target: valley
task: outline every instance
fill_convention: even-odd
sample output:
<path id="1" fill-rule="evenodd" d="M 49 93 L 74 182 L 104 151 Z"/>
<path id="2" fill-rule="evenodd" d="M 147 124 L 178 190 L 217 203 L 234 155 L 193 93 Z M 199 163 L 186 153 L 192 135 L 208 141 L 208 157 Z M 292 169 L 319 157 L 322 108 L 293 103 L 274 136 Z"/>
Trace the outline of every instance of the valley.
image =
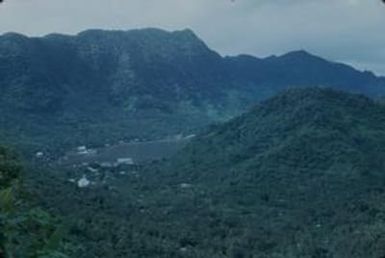
<path id="1" fill-rule="evenodd" d="M 190 135 L 185 137 L 179 136 L 169 139 L 142 142 L 136 141 L 128 143 L 122 142 L 115 145 L 108 145 L 101 148 L 89 149 L 85 146 L 80 146 L 74 151 L 67 152 L 65 156 L 61 157 L 58 161 L 58 166 L 66 166 L 86 164 L 90 164 L 94 163 L 110 167 L 114 166 L 114 164 L 124 163 L 141 164 L 148 162 L 169 158 L 189 142 L 195 135 Z"/>
<path id="2" fill-rule="evenodd" d="M 48 207 L 68 218 L 76 218 L 69 240 L 81 243 L 89 252 L 75 252 L 74 256 L 87 258 L 95 256 L 114 257 L 288 257 L 358 257 L 381 257 L 384 253 L 383 245 L 385 228 L 382 222 L 385 210 L 381 200 L 385 197 L 384 184 L 385 106 L 363 96 L 328 89 L 310 88 L 289 90 L 263 102 L 250 111 L 226 123 L 210 128 L 193 138 L 179 151 L 167 159 L 155 163 L 136 166 L 124 164 L 113 168 L 91 167 L 94 171 L 86 167 L 49 176 L 37 173 L 31 181 L 35 192 L 40 193 L 43 207 Z M 69 182 L 68 178 L 77 176 L 76 180 L 81 180 L 84 175 L 96 184 L 84 187 L 79 185 L 79 181 Z"/>
<path id="3" fill-rule="evenodd" d="M 121 257 L 158 258 L 385 258 L 385 104 L 385 77 L 322 58 L 302 50 L 261 58 L 249 55 L 223 56 L 211 49 L 190 29 L 172 31 L 151 28 L 124 31 L 116 30 L 86 30 L 75 35 L 51 34 L 38 38 L 15 33 L 0 35 L 0 143 L 9 147 L 0 147 L 0 257 L 13 258 L 117 258 Z"/>

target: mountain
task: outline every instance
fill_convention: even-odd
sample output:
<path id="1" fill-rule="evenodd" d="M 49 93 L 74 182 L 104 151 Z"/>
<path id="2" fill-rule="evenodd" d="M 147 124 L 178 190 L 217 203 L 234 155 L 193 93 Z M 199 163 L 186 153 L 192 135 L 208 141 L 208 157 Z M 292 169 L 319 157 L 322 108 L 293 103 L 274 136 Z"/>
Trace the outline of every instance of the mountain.
<path id="1" fill-rule="evenodd" d="M 268 257 L 287 258 L 330 257 L 375 258 L 384 257 L 385 227 L 383 221 L 385 214 L 384 198 L 385 168 L 385 106 L 364 96 L 328 89 L 309 88 L 288 90 L 262 102 L 250 111 L 223 124 L 213 126 L 197 136 L 182 150 L 169 160 L 162 161 L 124 176 L 115 171 L 116 179 L 110 179 L 110 187 L 79 189 L 67 182 L 61 184 L 60 180 L 42 181 L 37 188 L 45 205 L 76 222 L 70 237 L 74 243 L 82 243 L 84 249 L 74 256 L 79 257 L 127 257 Z M 53 174 L 42 172 L 46 177 Z"/>
<path id="2" fill-rule="evenodd" d="M 326 60 L 320 57 L 315 56 L 305 51 L 294 51 L 278 57 L 273 56 L 263 59 L 257 59 L 251 56 L 228 57 L 226 61 L 230 62 L 230 66 L 237 67 L 238 78 L 246 78 L 261 87 L 276 93 L 278 89 L 293 87 L 306 87 L 311 86 L 332 87 L 336 89 L 365 94 L 370 96 L 383 95 L 383 78 L 378 78 L 368 71 L 360 72 L 347 65 Z M 270 93 L 268 97 L 275 95 Z"/>
<path id="3" fill-rule="evenodd" d="M 153 188 L 157 188 L 159 192 L 171 192 L 163 202 L 176 206 L 174 212 L 183 218 L 193 231 L 197 222 L 209 225 L 210 217 L 202 218 L 205 209 L 217 212 L 232 223 L 225 231 L 227 241 L 234 234 L 238 234 L 239 257 L 329 257 L 383 257 L 385 253 L 383 245 L 385 229 L 381 219 L 385 214 L 385 210 L 381 200 L 385 197 L 383 185 L 385 181 L 385 106 L 366 97 L 327 89 L 310 88 L 288 90 L 257 105 L 253 110 L 222 125 L 217 126 L 198 136 L 180 153 L 156 170 L 149 172 L 147 180 L 153 180 Z M 218 225 L 206 230 L 206 234 L 211 235 L 222 227 Z"/>
<path id="4" fill-rule="evenodd" d="M 234 178 L 226 173 L 236 173 L 230 167 L 240 167 L 247 170 L 249 165 L 254 168 L 250 171 L 289 168 L 296 170 L 339 170 L 344 171 L 342 165 L 347 165 L 346 173 L 352 174 L 356 172 L 371 174 L 381 173 L 384 165 L 383 156 L 385 149 L 383 142 L 385 134 L 385 110 L 384 106 L 362 95 L 355 95 L 329 89 L 313 88 L 305 89 L 290 89 L 274 97 L 262 102 L 249 112 L 234 119 L 223 125 L 213 126 L 205 133 L 197 137 L 182 154 L 175 159 L 177 164 L 195 164 L 196 168 L 189 166 L 189 168 L 198 171 L 202 170 L 201 174 L 193 173 L 189 174 L 185 167 L 179 170 L 184 172 L 182 178 L 189 178 L 193 181 L 198 180 L 209 180 L 211 174 L 206 171 L 205 167 L 212 167 L 217 171 L 223 169 L 223 175 L 229 178 Z M 267 167 L 263 167 L 267 160 L 271 164 Z M 218 179 L 218 175 L 214 174 L 213 178 Z"/>
<path id="5" fill-rule="evenodd" d="M 282 56 L 261 59 L 245 55 L 234 57 L 223 57 L 212 50 L 190 30 L 169 32 L 158 29 L 142 29 L 125 31 L 88 30 L 73 36 L 53 34 L 42 37 L 29 37 L 14 33 L 8 33 L 0 36 L 0 112 L 4 115 L 0 118 L 1 130 L 10 143 L 20 142 L 37 150 L 51 146 L 64 148 L 82 144 L 102 145 L 120 140 L 159 138 L 178 133 L 190 133 L 213 122 L 226 120 L 244 111 L 256 102 L 289 87 L 325 86 L 376 96 L 382 95 L 385 91 L 385 79 L 368 72 L 360 72 L 348 66 L 328 61 L 303 51 L 292 52 Z"/>

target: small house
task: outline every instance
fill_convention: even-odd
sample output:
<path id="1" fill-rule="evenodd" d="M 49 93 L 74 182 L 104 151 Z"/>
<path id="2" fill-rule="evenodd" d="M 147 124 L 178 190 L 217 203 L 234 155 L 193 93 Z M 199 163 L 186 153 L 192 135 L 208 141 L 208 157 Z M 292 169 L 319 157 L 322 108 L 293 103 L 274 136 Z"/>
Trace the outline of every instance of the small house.
<path id="1" fill-rule="evenodd" d="M 132 158 L 118 158 L 117 161 L 117 165 L 134 165 L 134 162 Z"/>

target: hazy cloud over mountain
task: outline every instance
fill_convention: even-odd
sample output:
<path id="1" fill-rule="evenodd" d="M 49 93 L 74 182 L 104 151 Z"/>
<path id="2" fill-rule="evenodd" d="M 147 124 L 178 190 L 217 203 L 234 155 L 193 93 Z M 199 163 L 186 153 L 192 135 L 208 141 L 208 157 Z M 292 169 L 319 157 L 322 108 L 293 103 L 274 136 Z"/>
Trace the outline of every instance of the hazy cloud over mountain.
<path id="1" fill-rule="evenodd" d="M 304 49 L 328 58 L 354 64 L 359 68 L 372 70 L 385 75 L 385 5 L 378 0 L 249 0 L 113 0 L 68 0 L 64 1 L 54 0 L 8 0 L 0 6 L 0 32 L 14 31 L 34 35 L 40 35 L 52 32 L 75 33 L 88 28 L 121 29 L 129 29 L 141 27 L 159 27 L 172 30 L 190 27 L 212 47 L 223 55 L 245 53 L 261 56 L 281 53 L 297 49 Z"/>

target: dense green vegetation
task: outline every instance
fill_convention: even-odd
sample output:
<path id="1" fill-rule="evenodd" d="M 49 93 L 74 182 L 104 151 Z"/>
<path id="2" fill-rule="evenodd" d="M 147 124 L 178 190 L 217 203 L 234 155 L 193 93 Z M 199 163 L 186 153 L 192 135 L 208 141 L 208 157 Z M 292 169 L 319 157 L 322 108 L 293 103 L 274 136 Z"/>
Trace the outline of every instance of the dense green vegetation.
<path id="1" fill-rule="evenodd" d="M 62 243 L 62 238 L 65 234 L 65 226 L 60 226 L 60 222 L 42 209 L 37 206 L 32 208 L 28 199 L 28 195 L 25 191 L 21 179 L 21 166 L 17 158 L 11 152 L 0 146 L 0 257 L 9 258 L 63 258 L 68 257 L 61 252 L 70 247 L 65 247 Z"/>
<path id="2" fill-rule="evenodd" d="M 190 30 L 168 32 L 156 29 L 127 31 L 89 30 L 74 36 L 54 34 L 36 38 L 10 33 L 0 36 L 0 142 L 17 148 L 23 153 L 33 155 L 38 151 L 44 152 L 44 159 L 29 159 L 25 170 L 14 153 L 0 146 L 0 258 L 88 258 L 149 257 L 170 258 L 177 257 L 228 258 L 385 258 L 385 106 L 381 98 L 376 102 L 365 96 L 378 97 L 385 94 L 385 79 L 368 72 L 360 72 L 348 66 L 332 62 L 301 51 L 261 59 L 250 56 L 223 57 L 211 50 Z M 201 133 L 181 151 L 170 159 L 140 166 L 111 168 L 95 167 L 55 167 L 55 159 L 68 149 L 78 145 L 102 146 L 120 141 L 158 139 L 181 133 L 195 133 L 213 122 L 217 123 Z M 78 187 L 76 179 L 92 172 L 99 181 L 83 188 Z M 250 111 L 225 123 L 261 100 L 265 100 Z M 335 89 L 364 94 L 358 95 L 340 92 Z M 285 90 L 295 85 L 298 89 Z M 44 160 L 49 164 L 38 164 Z"/>
<path id="3" fill-rule="evenodd" d="M 385 173 L 385 106 L 365 97 L 331 90 L 314 88 L 290 90 L 263 102 L 247 113 L 224 124 L 211 127 L 206 132 L 199 135 L 178 154 L 169 160 L 151 164 L 134 173 L 123 176 L 119 174 L 120 169 L 109 171 L 116 176 L 108 184 L 81 189 L 67 180 L 66 172 L 48 173 L 41 170 L 29 178 L 29 185 L 40 198 L 42 206 L 66 218 L 71 224 L 67 241 L 73 244 L 81 243 L 82 248 L 73 251 L 71 257 L 177 257 L 288 258 L 292 257 L 321 258 L 327 257 L 342 258 L 382 258 L 385 254 Z M 79 169 L 79 175 L 85 172 Z"/>
<path id="4" fill-rule="evenodd" d="M 331 62 L 302 51 L 292 52 L 282 56 L 259 59 L 251 56 L 223 57 L 211 50 L 190 30 L 171 32 L 155 29 L 125 31 L 111 31 L 91 30 L 72 36 L 53 34 L 39 38 L 32 38 L 13 33 L 8 33 L 0 37 L 0 127 L 5 133 L 2 141 L 26 149 L 30 154 L 34 151 L 62 151 L 74 146 L 87 144 L 100 145 L 133 139 L 152 139 L 180 133 L 187 134 L 213 122 L 226 120 L 244 111 L 251 105 L 288 87 L 327 86 L 375 96 L 385 93 L 385 80 L 368 72 L 360 72 L 348 66 Z"/>

